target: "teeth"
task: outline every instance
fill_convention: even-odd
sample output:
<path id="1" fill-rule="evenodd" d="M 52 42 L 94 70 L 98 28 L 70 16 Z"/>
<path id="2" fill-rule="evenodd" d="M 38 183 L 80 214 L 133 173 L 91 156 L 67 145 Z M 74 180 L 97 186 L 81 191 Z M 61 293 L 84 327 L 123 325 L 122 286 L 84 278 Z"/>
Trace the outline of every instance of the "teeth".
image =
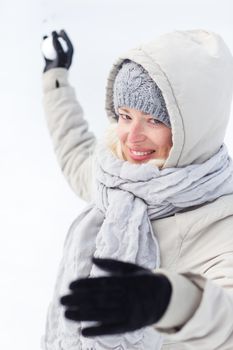
<path id="1" fill-rule="evenodd" d="M 135 155 L 141 156 L 150 154 L 154 152 L 155 151 L 143 152 L 138 152 L 131 150 L 131 152 Z"/>

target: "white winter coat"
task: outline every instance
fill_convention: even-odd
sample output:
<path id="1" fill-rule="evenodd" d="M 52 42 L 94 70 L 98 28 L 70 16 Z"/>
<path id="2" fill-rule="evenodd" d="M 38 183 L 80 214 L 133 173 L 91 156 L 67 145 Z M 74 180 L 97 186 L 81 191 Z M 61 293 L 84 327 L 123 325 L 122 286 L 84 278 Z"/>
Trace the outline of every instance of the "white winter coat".
<path id="1" fill-rule="evenodd" d="M 221 197 L 210 203 L 186 209 L 171 216 L 153 221 L 152 225 L 160 246 L 161 258 L 161 267 L 158 272 L 163 273 L 170 279 L 173 289 L 172 297 L 166 313 L 154 327 L 164 335 L 163 350 L 197 350 L 229 350 L 233 348 L 233 195 L 229 194 Z M 230 111 L 233 87 L 233 59 L 222 39 L 215 33 L 199 30 L 186 32 L 178 31 L 164 35 L 149 43 L 140 45 L 120 56 L 113 65 L 108 78 L 106 89 L 106 110 L 110 121 L 114 122 L 112 93 L 114 79 L 121 63 L 127 58 L 141 64 L 155 81 L 163 93 L 172 125 L 173 145 L 164 167 L 181 167 L 194 163 L 201 163 L 215 153 L 223 142 Z M 44 104 L 49 129 L 60 166 L 66 178 L 77 195 L 87 201 L 91 200 L 94 187 L 93 163 L 95 159 L 96 138 L 89 130 L 82 108 L 76 98 L 74 90 L 69 84 L 66 70 L 58 67 L 43 74 Z M 61 86 L 56 89 L 56 79 Z"/>

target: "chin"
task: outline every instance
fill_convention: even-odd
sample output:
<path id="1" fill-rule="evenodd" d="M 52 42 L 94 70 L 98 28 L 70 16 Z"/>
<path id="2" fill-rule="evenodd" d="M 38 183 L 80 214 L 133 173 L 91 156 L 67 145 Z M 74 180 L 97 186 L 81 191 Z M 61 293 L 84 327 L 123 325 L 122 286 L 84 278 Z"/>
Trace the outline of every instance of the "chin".
<path id="1" fill-rule="evenodd" d="M 145 164 L 145 163 L 153 165 L 159 168 L 162 168 L 166 161 L 166 157 L 165 159 L 163 158 L 154 158 L 147 160 L 141 160 L 143 161 L 137 160 L 132 160 L 131 158 L 127 157 L 126 158 L 123 152 L 124 159 L 133 164 Z"/>

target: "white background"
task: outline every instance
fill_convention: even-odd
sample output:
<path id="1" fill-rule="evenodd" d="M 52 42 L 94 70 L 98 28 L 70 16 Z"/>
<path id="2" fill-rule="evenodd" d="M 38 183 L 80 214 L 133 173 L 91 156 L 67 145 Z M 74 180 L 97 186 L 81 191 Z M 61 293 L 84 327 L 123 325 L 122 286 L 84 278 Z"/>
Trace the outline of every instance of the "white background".
<path id="1" fill-rule="evenodd" d="M 231 0 L 161 0 L 124 0 L 120 1 L 106 0 L 77 0 L 35 1 L 31 0 L 11 1 L 1 0 L 0 9 L 1 48 L 0 65 L 1 126 L 0 131 L 1 170 L 0 193 L 1 218 L 0 267 L 0 348 L 6 350 L 15 349 L 19 350 L 40 349 L 40 337 L 44 331 L 47 308 L 52 296 L 58 265 L 61 258 L 64 239 L 71 223 L 85 205 L 70 189 L 58 166 L 47 129 L 42 107 L 42 95 L 41 80 L 44 63 L 40 50 L 41 39 L 44 34 L 50 34 L 52 30 L 66 29 L 73 43 L 75 50 L 72 67 L 70 71 L 70 81 L 76 88 L 76 93 L 83 107 L 91 129 L 100 138 L 107 123 L 104 107 L 106 78 L 113 62 L 122 52 L 144 41 L 148 41 L 165 32 L 176 30 L 202 28 L 220 33 L 233 53 L 233 6 Z M 233 155 L 233 122 L 231 117 L 225 140 L 231 155 Z"/>

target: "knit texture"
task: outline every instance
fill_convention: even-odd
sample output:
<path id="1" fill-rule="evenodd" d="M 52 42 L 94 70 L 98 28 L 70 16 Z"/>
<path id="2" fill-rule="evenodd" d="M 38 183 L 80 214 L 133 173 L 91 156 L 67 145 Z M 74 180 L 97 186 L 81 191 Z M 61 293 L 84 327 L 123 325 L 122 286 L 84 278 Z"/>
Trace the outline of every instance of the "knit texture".
<path id="1" fill-rule="evenodd" d="M 123 63 L 123 64 L 116 77 L 114 84 L 114 106 L 115 112 L 118 116 L 118 108 L 123 106 L 136 109 L 142 111 L 151 115 L 156 119 L 164 123 L 167 127 L 171 128 L 171 126 L 168 112 L 167 111 L 165 102 L 161 91 L 157 85 L 152 79 L 143 67 L 132 61 L 126 60 Z"/>

